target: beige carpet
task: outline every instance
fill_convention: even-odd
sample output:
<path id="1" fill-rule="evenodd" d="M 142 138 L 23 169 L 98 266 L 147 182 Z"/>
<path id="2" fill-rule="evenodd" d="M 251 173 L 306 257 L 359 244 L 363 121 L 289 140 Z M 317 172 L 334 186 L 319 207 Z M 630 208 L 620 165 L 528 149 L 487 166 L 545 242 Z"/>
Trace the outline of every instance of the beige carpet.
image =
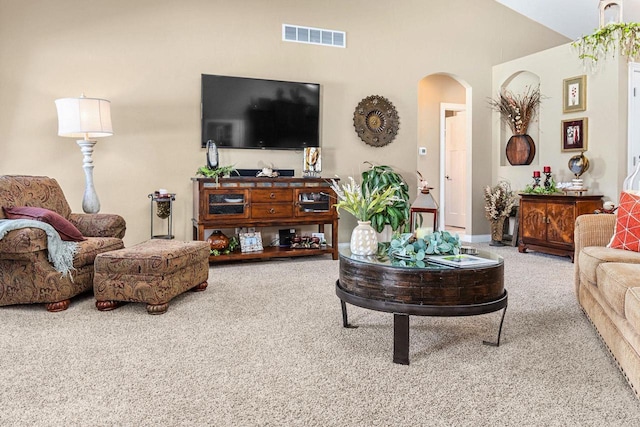
<path id="1" fill-rule="evenodd" d="M 560 425 L 628 426 L 640 423 L 640 401 L 635 397 L 576 303 L 573 293 L 573 266 L 568 259 L 538 254 L 518 254 L 514 247 L 495 248 L 504 257 L 509 303 L 500 348 L 482 346 L 482 339 L 494 340 L 501 312 L 473 317 L 447 318 L 411 317 L 411 366 L 392 364 L 392 315 L 349 306 L 350 319 L 359 329 L 342 329 L 340 305 L 334 291 L 339 263 L 324 257 L 212 266 L 207 292 L 186 294 L 173 300 L 166 315 L 148 316 L 143 304 L 130 304 L 111 312 L 97 312 L 90 295 L 74 300 L 67 312 L 48 314 L 42 306 L 0 307 L 0 426 L 144 426 L 148 425 L 221 426 L 382 426 L 405 425 L 441 426 Z"/>

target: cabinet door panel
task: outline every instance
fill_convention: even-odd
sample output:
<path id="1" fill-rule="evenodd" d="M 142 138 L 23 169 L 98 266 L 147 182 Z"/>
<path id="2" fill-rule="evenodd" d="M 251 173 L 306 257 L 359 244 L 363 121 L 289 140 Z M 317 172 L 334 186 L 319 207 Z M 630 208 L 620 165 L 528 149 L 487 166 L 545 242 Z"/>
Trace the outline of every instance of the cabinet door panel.
<path id="1" fill-rule="evenodd" d="M 541 202 L 525 201 L 523 200 L 520 207 L 521 213 L 522 238 L 526 238 L 542 240 L 546 240 L 546 202 Z"/>
<path id="2" fill-rule="evenodd" d="M 249 217 L 249 212 L 247 208 L 247 203 L 248 197 L 247 190 L 205 190 L 202 200 L 204 203 L 204 218 L 208 220 L 240 219 Z"/>
<path id="3" fill-rule="evenodd" d="M 317 189 L 296 189 L 294 195 L 295 201 L 295 213 L 296 217 L 308 217 L 325 216 L 330 217 L 334 215 L 331 196 L 332 196 L 333 192 L 324 188 L 319 188 Z"/>
<path id="4" fill-rule="evenodd" d="M 549 243 L 573 244 L 573 234 L 575 219 L 575 208 L 573 203 L 548 203 L 547 208 L 548 225 L 547 232 L 547 239 Z"/>

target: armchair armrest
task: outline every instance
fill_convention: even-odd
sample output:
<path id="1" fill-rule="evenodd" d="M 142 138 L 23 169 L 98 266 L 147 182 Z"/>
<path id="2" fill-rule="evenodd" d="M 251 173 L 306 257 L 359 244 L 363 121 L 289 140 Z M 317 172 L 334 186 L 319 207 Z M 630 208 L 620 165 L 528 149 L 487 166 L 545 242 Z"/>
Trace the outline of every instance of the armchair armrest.
<path id="1" fill-rule="evenodd" d="M 10 231 L 0 240 L 0 259 L 15 259 L 17 255 L 19 260 L 20 258 L 19 254 L 27 254 L 47 249 L 47 235 L 43 230 L 36 228 L 23 228 Z"/>
<path id="2" fill-rule="evenodd" d="M 606 246 L 610 241 L 615 229 L 616 219 L 616 215 L 608 214 L 586 214 L 576 218 L 574 233 L 575 253 L 574 259 L 577 259 L 579 253 L 582 248 L 590 246 Z"/>
<path id="3" fill-rule="evenodd" d="M 69 217 L 70 222 L 74 224 L 82 234 L 83 236 L 90 237 L 114 237 L 122 239 L 124 237 L 126 229 L 126 223 L 123 217 L 116 214 L 89 214 L 71 213 Z"/>
<path id="4" fill-rule="evenodd" d="M 580 275 L 580 269 L 579 254 L 584 247 L 595 246 L 606 246 L 611 239 L 615 230 L 616 219 L 616 215 L 608 214 L 587 214 L 576 217 L 574 232 L 574 283 L 576 294 L 579 295 Z"/>

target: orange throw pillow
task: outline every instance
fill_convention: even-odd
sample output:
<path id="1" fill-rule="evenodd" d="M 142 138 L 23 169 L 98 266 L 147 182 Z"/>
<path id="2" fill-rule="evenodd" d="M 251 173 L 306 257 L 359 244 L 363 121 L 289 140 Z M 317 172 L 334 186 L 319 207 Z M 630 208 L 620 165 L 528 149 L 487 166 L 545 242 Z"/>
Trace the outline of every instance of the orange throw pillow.
<path id="1" fill-rule="evenodd" d="M 614 248 L 640 252 L 640 196 L 632 193 L 622 192 L 620 197 L 620 201 L 617 214 L 615 233 L 609 247 Z"/>

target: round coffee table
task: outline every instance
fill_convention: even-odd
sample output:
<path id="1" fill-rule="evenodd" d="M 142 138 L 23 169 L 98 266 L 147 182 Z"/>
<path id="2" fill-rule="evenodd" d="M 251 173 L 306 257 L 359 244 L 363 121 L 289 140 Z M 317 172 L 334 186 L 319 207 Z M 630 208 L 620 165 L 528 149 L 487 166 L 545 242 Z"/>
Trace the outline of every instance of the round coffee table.
<path id="1" fill-rule="evenodd" d="M 341 243 L 339 247 L 339 258 L 340 266 L 339 279 L 336 283 L 336 293 L 341 301 L 343 324 L 344 328 L 354 328 L 348 321 L 346 303 L 373 310 L 394 313 L 394 348 L 393 363 L 409 364 L 409 315 L 432 316 L 467 316 L 485 314 L 503 309 L 496 342 L 482 341 L 488 345 L 499 346 L 502 328 L 508 301 L 507 292 L 504 288 L 504 265 L 502 257 L 480 250 L 476 256 L 494 261 L 491 265 L 468 267 L 452 267 L 430 262 L 423 268 L 401 266 L 375 256 L 361 256 L 352 254 L 347 243 Z"/>

